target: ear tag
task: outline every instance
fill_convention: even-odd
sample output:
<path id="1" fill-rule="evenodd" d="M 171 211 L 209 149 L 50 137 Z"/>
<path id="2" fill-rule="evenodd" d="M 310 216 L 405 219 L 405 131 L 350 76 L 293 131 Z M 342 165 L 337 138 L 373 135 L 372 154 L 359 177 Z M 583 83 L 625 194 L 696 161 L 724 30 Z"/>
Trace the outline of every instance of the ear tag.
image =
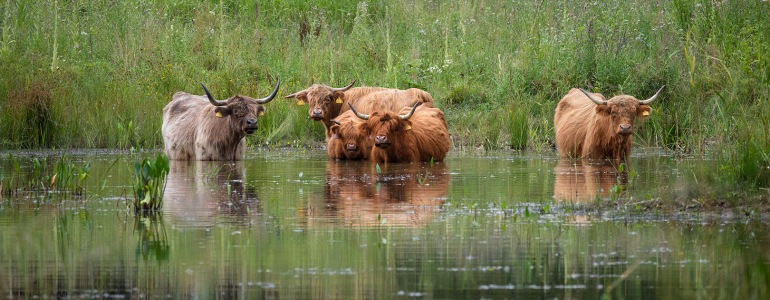
<path id="1" fill-rule="evenodd" d="M 650 112 L 648 111 L 643 111 L 642 114 L 644 116 L 649 116 L 650 114 Z"/>
<path id="2" fill-rule="evenodd" d="M 412 129 L 411 125 L 407 124 L 405 130 L 411 130 Z"/>
<path id="3" fill-rule="evenodd" d="M 224 117 L 223 116 L 221 112 L 216 112 L 216 116 L 220 118 Z"/>
<path id="4" fill-rule="evenodd" d="M 258 114 L 259 118 L 260 117 L 264 115 L 264 111 L 260 111 Z"/>
<path id="5" fill-rule="evenodd" d="M 303 100 L 298 100 L 297 105 L 299 106 L 303 106 L 305 105 L 305 101 Z"/>
<path id="6" fill-rule="evenodd" d="M 335 139 L 339 139 L 339 135 L 335 133 L 335 135 L 334 133 L 332 137 Z"/>
<path id="7" fill-rule="evenodd" d="M 340 98 L 337 98 L 336 101 L 337 104 L 342 104 L 343 102 L 344 101 Z"/>

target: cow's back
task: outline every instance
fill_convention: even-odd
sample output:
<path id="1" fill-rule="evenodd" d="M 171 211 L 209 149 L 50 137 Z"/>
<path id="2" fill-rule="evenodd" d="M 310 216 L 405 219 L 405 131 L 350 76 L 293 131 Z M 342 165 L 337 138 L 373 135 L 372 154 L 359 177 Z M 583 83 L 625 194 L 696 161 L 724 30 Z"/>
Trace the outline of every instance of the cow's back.
<path id="1" fill-rule="evenodd" d="M 409 120 L 412 123 L 411 128 L 414 138 L 414 145 L 407 145 L 408 148 L 414 146 L 420 156 L 420 161 L 428 162 L 432 159 L 435 161 L 442 161 L 451 147 L 451 141 L 448 130 L 448 125 L 445 119 L 444 114 L 439 108 L 420 106 Z M 412 109 L 405 108 L 399 112 L 403 115 L 407 113 Z"/>
<path id="2" fill-rule="evenodd" d="M 171 160 L 188 160 L 196 158 L 194 145 L 196 138 L 196 129 L 202 111 L 206 109 L 209 104 L 208 100 L 202 96 L 198 96 L 183 92 L 176 92 L 171 101 L 164 107 L 163 112 L 162 134 L 164 139 L 164 145 L 165 151 Z"/>
<path id="3" fill-rule="evenodd" d="M 578 89 L 574 88 L 561 99 L 555 111 L 554 122 L 557 149 L 561 157 L 578 157 L 582 156 L 583 147 L 592 121 L 596 119 L 596 105 Z M 601 99 L 605 98 L 600 94 L 595 93 L 593 94 Z"/>
<path id="4" fill-rule="evenodd" d="M 422 90 L 414 88 L 407 89 L 409 90 L 385 89 L 370 93 L 362 97 L 349 102 L 361 113 L 368 114 L 378 111 L 397 112 L 401 111 L 405 107 L 411 107 L 418 102 L 422 102 L 424 107 L 434 107 L 434 102 L 432 96 L 428 93 Z"/>

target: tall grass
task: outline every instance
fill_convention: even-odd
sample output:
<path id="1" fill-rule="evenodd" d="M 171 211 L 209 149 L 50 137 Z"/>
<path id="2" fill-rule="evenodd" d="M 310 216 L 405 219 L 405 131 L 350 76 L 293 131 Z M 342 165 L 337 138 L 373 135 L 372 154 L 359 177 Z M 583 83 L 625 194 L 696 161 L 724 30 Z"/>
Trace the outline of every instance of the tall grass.
<path id="1" fill-rule="evenodd" d="M 203 81 L 219 94 L 266 95 L 278 76 L 286 80 L 281 92 L 287 94 L 317 83 L 341 86 L 357 78 L 360 84 L 403 88 L 418 87 L 429 91 L 446 114 L 456 146 L 545 148 L 553 138 L 552 119 L 556 103 L 572 87 L 583 87 L 609 95 L 624 93 L 647 98 L 663 85 L 667 86 L 648 121 L 639 125 L 637 144 L 662 147 L 686 153 L 703 153 L 717 148 L 741 152 L 741 144 L 755 144 L 766 154 L 770 124 L 753 120 L 766 119 L 770 93 L 770 2 L 750 0 L 728 1 L 684 0 L 662 1 L 447 1 L 249 1 L 237 0 L 125 2 L 49 0 L 34 4 L 24 1 L 5 1 L 0 6 L 0 148 L 75 147 L 161 147 L 161 111 L 176 90 L 202 94 L 196 82 Z M 253 146 L 318 145 L 322 142 L 321 126 L 307 119 L 304 107 L 279 99 L 270 103 L 260 128 L 248 141 Z"/>

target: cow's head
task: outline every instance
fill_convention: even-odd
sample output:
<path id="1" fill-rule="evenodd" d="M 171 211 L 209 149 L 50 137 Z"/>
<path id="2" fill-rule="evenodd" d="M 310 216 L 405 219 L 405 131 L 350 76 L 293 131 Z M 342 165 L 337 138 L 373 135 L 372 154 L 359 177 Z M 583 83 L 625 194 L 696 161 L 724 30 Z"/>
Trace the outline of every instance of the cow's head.
<path id="1" fill-rule="evenodd" d="M 615 134 L 627 136 L 633 133 L 634 120 L 637 118 L 643 119 L 650 115 L 651 111 L 649 104 L 653 102 L 661 91 L 666 86 L 662 86 L 651 98 L 644 100 L 639 100 L 632 96 L 626 95 L 619 95 L 607 100 L 592 94 L 582 89 L 580 89 L 591 101 L 597 104 L 596 111 L 598 115 L 602 116 L 609 117 Z"/>
<path id="2" fill-rule="evenodd" d="M 237 128 L 241 128 L 245 134 L 251 134 L 256 131 L 258 127 L 257 118 L 263 115 L 266 109 L 262 104 L 270 102 L 276 95 L 280 85 L 280 78 L 278 80 L 274 90 L 269 96 L 260 99 L 256 99 L 246 96 L 237 95 L 225 100 L 216 100 L 211 94 L 205 85 L 202 82 L 201 84 L 211 104 L 216 106 L 215 111 L 216 116 L 220 118 L 229 118 L 232 126 Z"/>
<path id="3" fill-rule="evenodd" d="M 344 92 L 351 88 L 355 84 L 356 79 L 347 86 L 342 88 L 333 88 L 323 85 L 315 84 L 304 90 L 285 96 L 285 98 L 296 98 L 298 105 L 304 105 L 306 102 L 309 106 L 309 117 L 316 121 L 324 120 L 329 121 L 332 117 L 332 112 L 339 112 L 340 108 L 344 102 Z"/>
<path id="4" fill-rule="evenodd" d="M 367 136 L 373 136 L 374 146 L 379 148 L 386 149 L 392 145 L 394 141 L 403 140 L 403 136 L 407 130 L 411 130 L 411 123 L 409 120 L 412 116 L 417 108 L 423 103 L 418 101 L 406 115 L 401 115 L 391 112 L 381 111 L 375 112 L 370 115 L 358 113 L 353 106 L 349 104 L 351 109 L 359 119 L 367 120 L 361 128 L 361 133 Z"/>
<path id="5" fill-rule="evenodd" d="M 345 157 L 348 159 L 359 159 L 366 158 L 368 155 L 367 150 L 371 150 L 372 143 L 371 139 L 366 135 L 362 134 L 359 128 L 360 121 L 348 121 L 342 123 L 332 119 L 333 124 L 330 128 L 331 138 L 339 140 L 341 146 L 345 152 Z"/>

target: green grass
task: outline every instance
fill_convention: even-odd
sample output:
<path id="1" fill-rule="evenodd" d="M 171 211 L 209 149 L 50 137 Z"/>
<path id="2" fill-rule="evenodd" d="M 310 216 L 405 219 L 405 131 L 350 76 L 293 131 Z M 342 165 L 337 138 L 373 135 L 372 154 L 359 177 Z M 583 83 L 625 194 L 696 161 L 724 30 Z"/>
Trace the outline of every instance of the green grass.
<path id="1" fill-rule="evenodd" d="M 0 8 L 0 149 L 51 148 L 161 148 L 161 110 L 177 90 L 201 94 L 198 81 L 205 82 L 220 99 L 239 93 L 259 97 L 267 95 L 278 76 L 284 81 L 279 97 L 319 82 L 341 87 L 356 78 L 359 84 L 402 88 L 419 87 L 431 93 L 447 116 L 456 150 L 467 147 L 531 149 L 546 149 L 553 139 L 553 112 L 557 102 L 572 87 L 589 87 L 608 96 L 623 93 L 648 98 L 662 85 L 666 86 L 649 119 L 638 127 L 637 145 L 663 147 L 688 154 L 725 153 L 726 163 L 742 155 L 759 158 L 758 170 L 766 169 L 769 125 L 766 121 L 770 104 L 770 4 L 762 1 L 726 1 L 684 0 L 662 1 L 493 1 L 265 1 L 213 0 L 203 2 L 170 0 L 149 2 L 51 1 L 34 4 L 23 1 L 5 1 Z M 297 107 L 293 101 L 278 98 L 270 104 L 257 133 L 249 138 L 250 146 L 320 146 L 323 140 L 322 126 L 307 119 L 305 107 Z M 751 176 L 752 180 L 768 186 L 767 176 Z"/>

